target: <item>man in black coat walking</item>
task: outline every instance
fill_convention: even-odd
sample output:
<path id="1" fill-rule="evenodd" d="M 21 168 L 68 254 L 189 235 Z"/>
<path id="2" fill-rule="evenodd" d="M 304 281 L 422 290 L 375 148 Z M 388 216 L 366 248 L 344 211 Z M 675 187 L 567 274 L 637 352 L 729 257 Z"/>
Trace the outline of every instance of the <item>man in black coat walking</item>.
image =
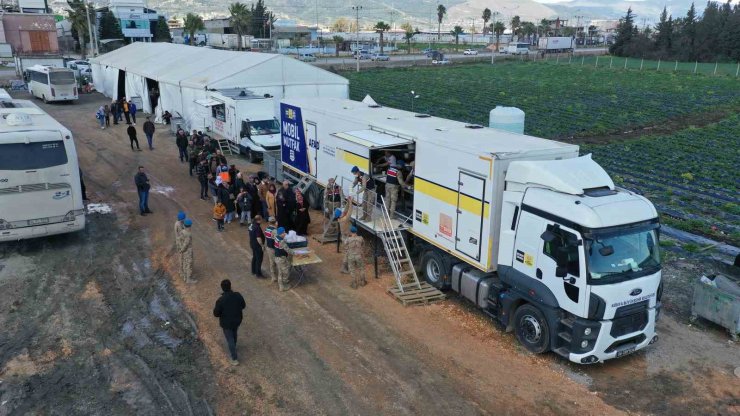
<path id="1" fill-rule="evenodd" d="M 232 365 L 238 365 L 236 348 L 237 338 L 237 331 L 242 321 L 243 317 L 242 312 L 246 306 L 244 299 L 240 293 L 232 291 L 230 280 L 226 279 L 221 282 L 221 287 L 223 292 L 220 298 L 216 302 L 213 313 L 215 317 L 219 317 L 219 322 L 227 342 L 232 361 Z"/>
<path id="2" fill-rule="evenodd" d="M 176 144 L 178 148 L 179 152 L 179 157 L 181 162 L 187 162 L 189 159 L 187 152 L 188 142 L 188 138 L 181 129 L 176 136 Z"/>
<path id="3" fill-rule="evenodd" d="M 146 117 L 146 120 L 143 125 L 143 130 L 147 139 L 149 148 L 151 150 L 153 150 L 153 137 L 155 130 L 155 126 L 153 122 L 151 121 L 149 117 Z M 135 123 L 135 118 L 134 120 L 134 125 Z"/>
<path id="4" fill-rule="evenodd" d="M 255 277 L 260 278 L 264 277 L 261 270 L 261 266 L 263 259 L 263 247 L 265 243 L 265 236 L 260 224 L 261 224 L 261 215 L 256 215 L 249 227 L 249 234 L 250 246 L 252 250 L 251 272 Z"/>

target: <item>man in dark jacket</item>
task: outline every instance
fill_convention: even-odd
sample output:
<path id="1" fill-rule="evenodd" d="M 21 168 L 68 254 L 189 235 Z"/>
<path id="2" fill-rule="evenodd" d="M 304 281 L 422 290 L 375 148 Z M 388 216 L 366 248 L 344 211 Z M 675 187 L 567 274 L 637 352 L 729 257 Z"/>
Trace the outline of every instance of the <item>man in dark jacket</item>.
<path id="1" fill-rule="evenodd" d="M 110 112 L 113 117 L 113 124 L 116 125 L 118 124 L 118 104 L 115 100 L 111 102 L 110 108 Z"/>
<path id="2" fill-rule="evenodd" d="M 200 161 L 199 165 L 197 166 L 196 171 L 197 177 L 201 186 L 200 191 L 200 198 L 207 201 L 208 195 L 208 178 L 209 172 L 207 163 L 205 159 Z"/>
<path id="3" fill-rule="evenodd" d="M 242 312 L 246 306 L 244 299 L 240 293 L 231 290 L 231 284 L 230 280 L 226 279 L 221 282 L 221 287 L 223 292 L 220 298 L 216 302 L 213 313 L 215 317 L 219 317 L 219 322 L 225 336 L 232 361 L 232 365 L 238 365 L 236 348 L 237 338 L 237 331 L 242 321 L 243 317 Z"/>
<path id="4" fill-rule="evenodd" d="M 135 127 L 130 125 L 127 129 L 127 133 L 130 139 L 130 144 L 133 151 L 134 149 L 134 142 L 136 145 L 136 150 L 141 150 L 139 146 L 139 143 L 137 137 L 137 132 Z"/>
<path id="5" fill-rule="evenodd" d="M 140 215 L 142 216 L 153 213 L 151 212 L 148 206 L 148 197 L 150 186 L 148 178 L 144 171 L 144 166 L 138 166 L 138 172 L 135 176 L 135 183 L 137 188 L 137 192 L 139 197 L 139 201 Z"/>
<path id="6" fill-rule="evenodd" d="M 252 250 L 251 272 L 255 277 L 260 278 L 264 277 L 261 270 L 261 266 L 263 259 L 263 247 L 265 243 L 265 238 L 264 233 L 261 227 L 261 215 L 256 215 L 249 227 L 249 232 L 250 246 Z"/>
<path id="7" fill-rule="evenodd" d="M 179 152 L 179 157 L 181 162 L 187 162 L 189 159 L 187 151 L 188 141 L 187 136 L 185 136 L 184 131 L 180 130 L 176 136 L 176 144 L 178 148 Z"/>
<path id="8" fill-rule="evenodd" d="M 153 137 L 155 130 L 155 126 L 153 122 L 151 121 L 149 117 L 146 117 L 146 120 L 143 125 L 143 130 L 147 139 L 150 150 L 153 150 Z M 134 125 L 135 123 L 135 118 L 134 120 Z"/>

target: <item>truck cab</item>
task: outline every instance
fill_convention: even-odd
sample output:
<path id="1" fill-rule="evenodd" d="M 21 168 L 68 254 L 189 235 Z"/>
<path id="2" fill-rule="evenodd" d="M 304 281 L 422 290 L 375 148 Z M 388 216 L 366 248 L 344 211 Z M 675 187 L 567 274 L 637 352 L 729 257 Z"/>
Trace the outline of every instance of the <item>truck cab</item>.
<path id="1" fill-rule="evenodd" d="M 491 303 L 496 317 L 515 332 L 521 343 L 534 353 L 552 350 L 574 362 L 588 364 L 622 356 L 640 349 L 656 341 L 655 324 L 660 306 L 661 267 L 658 240 L 659 225 L 657 211 L 647 199 L 625 190 L 617 189 L 606 173 L 589 156 L 561 161 L 512 162 L 507 173 L 504 200 L 509 209 L 504 208 L 498 270 L 499 290 Z"/>
<path id="2" fill-rule="evenodd" d="M 279 123 L 276 117 L 268 118 L 269 115 L 264 114 L 255 117 L 255 119 L 242 119 L 239 137 L 239 146 L 240 152 L 246 154 L 252 162 L 261 160 L 263 153 L 277 151 L 281 148 L 280 127 Z"/>

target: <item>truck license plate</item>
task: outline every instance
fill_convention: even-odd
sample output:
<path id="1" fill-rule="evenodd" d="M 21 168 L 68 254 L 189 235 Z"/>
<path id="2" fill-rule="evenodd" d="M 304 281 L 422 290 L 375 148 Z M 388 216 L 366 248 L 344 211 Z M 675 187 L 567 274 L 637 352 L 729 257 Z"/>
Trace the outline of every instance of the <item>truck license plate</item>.
<path id="1" fill-rule="evenodd" d="M 29 225 L 33 226 L 37 225 L 46 224 L 50 221 L 49 220 L 48 218 L 41 218 L 37 219 L 33 219 L 29 221 Z"/>
<path id="2" fill-rule="evenodd" d="M 623 356 L 628 355 L 634 352 L 635 352 L 635 347 L 631 347 L 617 352 L 616 357 L 618 358 Z"/>

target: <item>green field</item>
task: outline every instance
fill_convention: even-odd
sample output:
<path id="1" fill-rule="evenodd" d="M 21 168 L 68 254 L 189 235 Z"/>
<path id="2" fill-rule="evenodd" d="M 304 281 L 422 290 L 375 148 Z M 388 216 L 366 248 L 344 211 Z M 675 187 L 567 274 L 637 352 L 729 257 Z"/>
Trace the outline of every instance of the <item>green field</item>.
<path id="1" fill-rule="evenodd" d="M 368 93 L 380 104 L 407 110 L 411 108 L 411 89 L 420 96 L 414 103 L 415 111 L 453 119 L 487 125 L 489 111 L 497 105 L 517 106 L 526 112 L 525 133 L 542 137 L 585 143 L 581 153 L 592 153 L 621 186 L 643 193 L 655 203 L 666 223 L 740 246 L 740 80 L 729 76 L 709 76 L 664 72 L 597 68 L 593 66 L 555 65 L 550 62 L 509 62 L 495 65 L 465 65 L 442 68 L 428 67 L 385 69 L 342 74 L 350 79 L 351 99 L 361 100 Z M 661 134 L 636 134 L 633 129 L 660 128 Z"/>

